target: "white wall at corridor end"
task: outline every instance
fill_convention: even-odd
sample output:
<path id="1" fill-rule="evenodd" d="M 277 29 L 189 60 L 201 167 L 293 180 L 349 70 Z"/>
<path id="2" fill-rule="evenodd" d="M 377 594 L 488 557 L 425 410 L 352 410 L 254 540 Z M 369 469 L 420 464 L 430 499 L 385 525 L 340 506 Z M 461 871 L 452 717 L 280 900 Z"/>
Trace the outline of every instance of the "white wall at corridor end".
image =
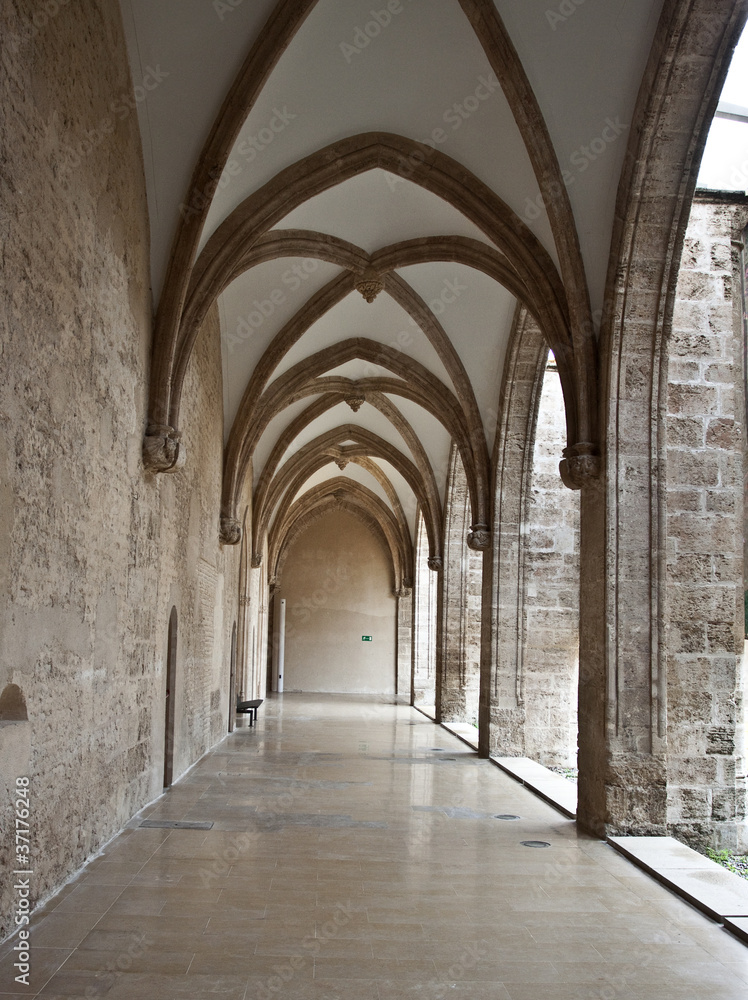
<path id="1" fill-rule="evenodd" d="M 395 690 L 396 601 L 394 596 L 391 560 L 383 545 L 361 521 L 343 510 L 324 514 L 291 543 L 279 583 L 280 593 L 287 601 L 285 667 L 285 691 L 393 694 Z M 362 636 L 372 636 L 372 642 L 362 641 Z"/>

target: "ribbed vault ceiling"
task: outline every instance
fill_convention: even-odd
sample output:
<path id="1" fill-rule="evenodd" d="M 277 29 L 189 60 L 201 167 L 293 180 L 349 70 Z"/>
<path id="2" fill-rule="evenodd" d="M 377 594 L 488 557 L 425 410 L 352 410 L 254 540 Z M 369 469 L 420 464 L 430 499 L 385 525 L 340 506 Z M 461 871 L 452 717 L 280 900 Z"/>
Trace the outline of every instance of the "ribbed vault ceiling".
<path id="1" fill-rule="evenodd" d="M 149 198 L 153 290 L 159 308 L 153 387 L 158 423 L 176 428 L 183 375 L 198 324 L 215 302 L 221 323 L 226 461 L 223 515 L 239 520 L 238 500 L 247 475 L 254 489 L 254 556 L 259 561 L 266 539 L 280 559 L 283 534 L 332 500 L 376 523 L 392 549 L 396 587 L 408 577 L 418 505 L 426 514 L 431 556 L 441 555 L 441 522 L 451 445 L 459 446 L 470 483 L 474 525 L 489 525 L 489 455 L 494 443 L 504 357 L 520 303 L 534 313 L 558 359 L 566 397 L 570 445 L 593 440 L 589 375 L 597 313 L 603 299 L 616 193 L 636 97 L 661 6 L 660 0 L 549 5 L 547 0 L 379 0 L 229 0 L 121 0 L 135 85 L 156 66 L 163 79 L 138 106 Z M 363 277 L 381 285 L 371 303 L 356 289 Z"/>

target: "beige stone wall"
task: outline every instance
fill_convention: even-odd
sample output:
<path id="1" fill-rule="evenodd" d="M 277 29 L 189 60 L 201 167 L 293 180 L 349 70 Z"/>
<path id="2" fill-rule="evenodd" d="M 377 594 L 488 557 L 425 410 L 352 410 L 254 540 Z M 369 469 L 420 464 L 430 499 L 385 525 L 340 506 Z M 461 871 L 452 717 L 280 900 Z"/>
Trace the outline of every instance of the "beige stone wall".
<path id="1" fill-rule="evenodd" d="M 220 509 L 222 462 L 222 396 L 218 315 L 214 308 L 200 334 L 187 371 L 183 412 L 183 432 L 188 458 L 185 468 L 175 475 L 151 477 L 162 509 L 158 562 L 160 568 L 158 590 L 179 613 L 179 636 L 175 776 L 182 772 L 227 731 L 231 630 L 238 617 L 239 547 L 224 547 L 218 543 L 218 513 Z"/>
<path id="2" fill-rule="evenodd" d="M 667 728 L 668 826 L 677 836 L 689 841 L 748 846 L 745 823 L 745 735 L 743 723 L 743 498 L 744 416 L 739 268 L 731 240 L 736 240 L 748 219 L 748 205 L 695 200 L 683 250 L 669 350 L 669 380 L 667 404 Z"/>
<path id="3" fill-rule="evenodd" d="M 30 31 L 38 6 L 28 0 L 10 0 L 0 8 L 0 35 L 4 38 L 0 101 L 0 147 L 3 151 L 2 215 L 5 232 L 0 315 L 0 688 L 15 682 L 25 694 L 29 720 L 1 730 L 0 867 L 10 868 L 11 789 L 18 774 L 30 776 L 34 903 L 55 888 L 161 789 L 163 775 L 165 663 L 169 612 L 176 605 L 179 616 L 175 776 L 224 733 L 227 720 L 228 643 L 236 613 L 237 552 L 220 549 L 217 539 L 221 465 L 221 388 L 214 315 L 188 373 L 183 426 L 189 456 L 187 469 L 173 477 L 145 478 L 140 460 L 151 337 L 147 212 L 136 113 L 116 116 L 110 107 L 131 89 L 118 4 L 112 0 L 76 0 Z M 0 904 L 0 937 L 9 931 L 13 891 L 6 879 Z"/>
<path id="4" fill-rule="evenodd" d="M 276 593 L 286 600 L 285 672 L 284 687 L 286 691 L 315 691 L 345 693 L 394 693 L 396 681 L 396 600 L 392 593 L 393 577 L 391 558 L 381 541 L 355 516 L 344 511 L 332 511 L 322 515 L 290 544 Z M 362 642 L 362 635 L 372 635 L 373 642 Z"/>

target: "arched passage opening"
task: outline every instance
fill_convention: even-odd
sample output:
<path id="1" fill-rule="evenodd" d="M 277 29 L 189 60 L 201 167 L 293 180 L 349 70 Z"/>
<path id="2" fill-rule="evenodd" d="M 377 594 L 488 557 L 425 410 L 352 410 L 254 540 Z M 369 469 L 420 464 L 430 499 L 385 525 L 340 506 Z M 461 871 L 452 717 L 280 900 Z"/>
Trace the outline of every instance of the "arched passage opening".
<path id="1" fill-rule="evenodd" d="M 419 511 L 417 523 L 413 615 L 413 667 L 412 700 L 414 705 L 431 716 L 435 718 L 437 701 L 437 646 L 438 574 L 430 569 L 428 541 L 424 517 Z"/>
<path id="2" fill-rule="evenodd" d="M 537 411 L 529 486 L 522 534 L 523 554 L 521 574 L 523 616 L 521 624 L 522 666 L 525 712 L 525 754 L 548 767 L 576 767 L 579 654 L 579 494 L 566 488 L 559 475 L 558 456 L 563 447 L 565 431 L 563 396 L 555 358 L 551 352 L 542 373 L 542 387 Z"/>
<path id="3" fill-rule="evenodd" d="M 332 505 L 311 519 L 288 544 L 277 580 L 276 590 L 286 601 L 284 691 L 292 692 L 358 693 L 394 695 L 396 690 L 396 601 L 393 592 L 393 569 L 390 553 L 372 528 L 351 512 Z"/>
<path id="4" fill-rule="evenodd" d="M 443 650 L 441 699 L 441 721 L 478 726 L 480 683 L 482 572 L 483 554 L 468 547 L 467 541 L 470 524 L 470 503 L 467 477 L 458 449 L 452 446 L 445 509 L 444 543 Z"/>
<path id="5" fill-rule="evenodd" d="M 8 684 L 3 690 L 0 696 L 0 724 L 28 721 L 28 716 L 25 698 L 21 689 L 17 684 Z"/>

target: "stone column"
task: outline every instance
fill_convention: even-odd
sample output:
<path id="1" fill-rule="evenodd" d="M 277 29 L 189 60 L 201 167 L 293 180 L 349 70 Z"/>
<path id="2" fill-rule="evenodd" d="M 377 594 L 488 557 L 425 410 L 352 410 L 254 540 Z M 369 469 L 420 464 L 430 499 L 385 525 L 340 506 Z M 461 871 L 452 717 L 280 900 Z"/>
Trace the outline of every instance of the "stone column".
<path id="1" fill-rule="evenodd" d="M 603 462 L 600 485 L 596 486 L 592 455 L 576 449 L 566 457 L 565 481 L 582 488 L 581 533 L 579 755 L 579 822 L 596 833 L 665 834 L 668 829 L 668 769 L 667 585 L 666 421 L 669 338 L 682 248 L 700 156 L 733 48 L 741 34 L 746 9 L 737 0 L 693 0 L 687 4 L 665 3 L 631 124 L 630 139 L 620 181 L 600 338 Z"/>
<path id="2" fill-rule="evenodd" d="M 466 705 L 466 632 L 467 628 L 466 531 L 469 514 L 468 486 L 458 449 L 453 444 L 451 455 L 445 509 L 443 596 L 443 654 L 441 674 L 441 712 L 443 721 L 464 721 Z"/>

